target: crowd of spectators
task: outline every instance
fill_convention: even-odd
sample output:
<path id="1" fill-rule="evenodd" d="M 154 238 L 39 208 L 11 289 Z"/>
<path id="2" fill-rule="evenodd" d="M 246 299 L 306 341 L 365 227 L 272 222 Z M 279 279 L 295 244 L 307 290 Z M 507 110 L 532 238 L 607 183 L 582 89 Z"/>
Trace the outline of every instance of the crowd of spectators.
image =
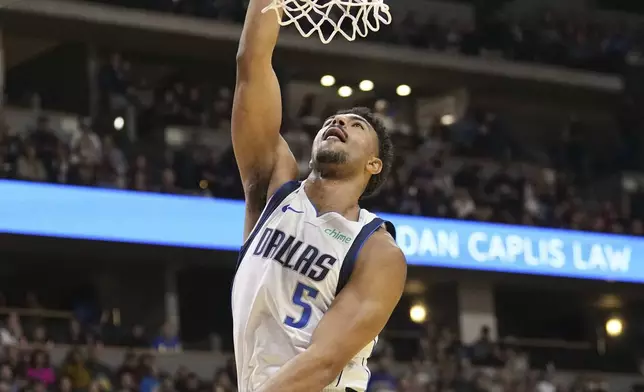
<path id="1" fill-rule="evenodd" d="M 644 33 L 639 27 L 625 22 L 599 23 L 568 15 L 558 15 L 550 11 L 544 12 L 541 17 L 528 20 L 514 20 L 510 18 L 491 16 L 466 23 L 455 20 L 443 20 L 436 16 L 424 17 L 422 13 L 410 11 L 404 18 L 396 18 L 393 25 L 367 37 L 372 40 L 392 44 L 412 47 L 425 51 L 453 53 L 472 56 L 489 56 L 517 61 L 542 63 L 600 72 L 619 73 L 630 54 L 638 54 L 643 43 Z M 109 3 L 127 6 L 242 23 L 247 1 L 178 0 L 156 1 L 139 0 L 122 2 L 109 1 Z M 391 8 L 397 9 L 394 1 Z"/>
<path id="2" fill-rule="evenodd" d="M 217 88 L 203 81 L 187 81 L 183 77 L 172 78 L 159 84 L 154 85 L 126 59 L 118 53 L 112 53 L 101 69 L 99 76 L 99 86 L 103 94 L 102 99 L 104 107 L 108 107 L 111 113 L 122 111 L 129 105 L 135 105 L 142 122 L 152 126 L 156 124 L 166 124 L 200 126 L 205 126 L 216 129 L 222 127 L 230 120 L 232 93 L 231 89 L 226 87 Z"/>
<path id="3" fill-rule="evenodd" d="M 520 162 L 522 146 L 513 139 L 501 116 L 493 112 L 475 111 L 454 124 L 446 125 L 438 118 L 425 128 L 407 124 L 394 116 L 387 102 L 379 99 L 372 108 L 392 131 L 397 148 L 397 159 L 390 178 L 379 194 L 363 203 L 365 207 L 377 211 L 429 216 L 639 235 L 644 233 L 641 210 L 630 205 L 637 198 L 622 194 L 610 199 L 590 201 L 582 189 L 592 169 L 583 140 L 583 132 L 577 118 L 562 126 L 562 138 L 548 154 L 551 158 L 547 168 L 530 166 L 527 170 Z M 168 125 L 184 125 L 206 129 L 210 135 L 219 135 L 216 143 L 204 143 L 197 138 L 177 148 L 166 144 L 151 142 L 149 136 L 137 145 L 123 142 L 123 132 L 115 131 L 114 127 L 97 127 L 89 118 L 79 120 L 79 132 L 71 136 L 62 134 L 53 128 L 46 114 L 39 115 L 32 129 L 9 129 L 5 122 L 0 122 L 0 176 L 30 181 L 229 198 L 242 198 L 243 194 L 230 141 L 230 116 L 232 96 L 230 87 L 187 82 L 179 77 L 154 86 L 138 75 L 131 65 L 118 54 L 112 54 L 100 73 L 100 82 L 104 105 L 112 119 L 129 106 L 136 107 L 141 130 L 152 129 L 161 134 Z M 324 115 L 332 113 L 335 108 L 328 108 L 329 113 L 312 113 L 308 97 L 293 118 L 287 120 L 284 135 L 298 161 L 302 176 L 307 175 L 312 140 Z"/>
<path id="4" fill-rule="evenodd" d="M 157 331 L 147 331 L 144 326 L 136 324 L 129 328 L 124 328 L 118 321 L 118 316 L 107 310 L 100 310 L 96 306 L 80 301 L 78 305 L 68 311 L 52 311 L 43 306 L 33 292 L 27 292 L 25 300 L 18 303 L 10 303 L 2 293 L 0 293 L 0 307 L 7 316 L 0 324 L 0 345 L 20 347 L 24 347 L 37 345 L 39 349 L 47 349 L 52 347 L 56 344 L 76 345 L 97 344 L 101 345 L 120 346 L 139 349 L 150 348 L 160 352 L 169 353 L 181 352 L 183 348 L 176 326 L 171 323 L 165 323 Z"/>
<path id="5" fill-rule="evenodd" d="M 172 375 L 160 368 L 156 362 L 157 355 L 176 355 L 182 352 L 182 343 L 173 324 L 167 322 L 156 333 L 148 333 L 142 325 L 133 325 L 129 331 L 119 325 L 104 311 L 95 319 L 88 316 L 87 308 L 67 312 L 51 311 L 42 307 L 33 293 L 28 293 L 26 302 L 19 308 L 8 308 L 4 296 L 0 295 L 0 307 L 6 316 L 0 323 L 0 390 L 4 392 L 136 392 L 236 392 L 234 363 L 230 362 L 220 369 L 213 369 L 214 378 L 207 380 L 201 379 L 183 365 Z M 103 348 L 108 346 L 124 348 L 123 362 L 117 369 L 105 362 Z M 55 348 L 67 349 L 66 357 L 55 363 L 50 359 Z"/>
<path id="6" fill-rule="evenodd" d="M 378 346 L 371 361 L 372 374 L 369 391 L 384 392 L 441 392 L 445 391 L 462 392 L 582 392 L 591 391 L 602 392 L 610 390 L 607 382 L 600 377 L 584 376 L 568 379 L 561 377 L 556 368 L 554 362 L 549 361 L 541 368 L 531 363 L 529 353 L 510 343 L 499 344 L 490 337 L 489 327 L 482 327 L 479 338 L 467 346 L 462 344 L 455 333 L 450 328 L 439 328 L 430 323 L 426 327 L 418 345 L 418 354 L 408 366 L 396 366 L 391 345 L 385 341 Z"/>
<path id="7" fill-rule="evenodd" d="M 27 294 L 26 308 L 8 308 L 5 300 L 0 308 L 6 316 L 0 323 L 0 391 L 8 392 L 236 392 L 234 360 L 224 355 L 221 368 L 212 369 L 213 378 L 209 380 L 180 364 L 173 375 L 159 365 L 158 356 L 191 353 L 183 350 L 175 327 L 167 323 L 161 328 L 158 335 L 148 334 L 141 325 L 135 325 L 127 332 L 104 312 L 92 322 L 88 312 L 70 311 L 63 328 L 58 329 L 50 311 L 43 308 L 33 294 Z M 543 369 L 531 368 L 529 353 L 512 344 L 499 344 L 493 340 L 487 327 L 481 329 L 479 338 L 465 346 L 452 329 L 429 322 L 420 329 L 421 335 L 414 345 L 414 360 L 406 365 L 397 361 L 392 342 L 382 338 L 376 347 L 371 360 L 372 374 L 368 392 L 559 392 L 603 392 L 608 390 L 606 382 L 596 377 L 581 376 L 576 379 L 561 378 L 550 361 Z M 121 348 L 124 361 L 117 368 L 106 360 L 104 347 Z M 54 348 L 66 350 L 64 358 L 53 360 Z M 211 355 L 222 355 L 218 347 L 211 347 Z"/>
<path id="8" fill-rule="evenodd" d="M 130 392 L 206 392 L 235 392 L 234 367 L 230 366 L 213 370 L 214 376 L 210 381 L 202 379 L 185 367 L 181 367 L 173 375 L 156 367 L 155 360 L 157 355 L 163 355 L 153 351 L 126 351 L 122 365 L 117 368 L 110 367 L 101 360 L 102 343 L 90 342 L 80 345 L 70 346 L 67 356 L 62 362 L 54 364 L 50 361 L 49 349 L 35 342 L 23 345 L 3 345 L 2 350 L 0 372 L 0 390 L 8 392 L 12 391 L 53 392 L 107 392 L 111 391 Z"/>
<path id="9" fill-rule="evenodd" d="M 398 23 L 395 29 L 389 30 L 383 29 L 375 38 L 386 42 L 415 47 L 421 50 L 429 50 L 475 56 L 489 56 L 517 61 L 542 63 L 600 72 L 619 73 L 625 63 L 627 55 L 639 47 L 641 32 L 632 30 L 625 25 L 609 26 L 560 17 L 551 12 L 545 12 L 540 19 L 525 21 L 516 21 L 497 18 L 477 24 L 459 24 L 453 21 L 442 23 L 433 18 L 423 21 L 412 13 Z"/>

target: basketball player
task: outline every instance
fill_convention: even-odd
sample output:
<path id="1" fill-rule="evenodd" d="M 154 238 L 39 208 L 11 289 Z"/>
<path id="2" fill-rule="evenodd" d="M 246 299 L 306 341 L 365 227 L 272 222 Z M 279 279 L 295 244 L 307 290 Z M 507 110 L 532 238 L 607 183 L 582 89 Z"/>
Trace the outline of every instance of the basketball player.
<path id="1" fill-rule="evenodd" d="M 288 145 L 280 135 L 282 109 L 279 85 L 271 63 L 279 31 L 275 15 L 260 13 L 270 0 L 250 0 L 239 48 L 237 63 L 237 78 L 232 117 L 232 141 L 246 197 L 245 241 L 240 253 L 232 294 L 233 328 L 239 392 L 276 392 L 365 391 L 370 375 L 367 363 L 377 339 L 402 294 L 406 276 L 406 260 L 387 229 L 393 230 L 393 226 L 358 206 L 359 199 L 372 193 L 384 182 L 392 164 L 393 154 L 391 142 L 383 126 L 368 110 L 359 108 L 341 112 L 325 120 L 313 143 L 311 173 L 305 181 L 297 183 L 298 167 Z"/>

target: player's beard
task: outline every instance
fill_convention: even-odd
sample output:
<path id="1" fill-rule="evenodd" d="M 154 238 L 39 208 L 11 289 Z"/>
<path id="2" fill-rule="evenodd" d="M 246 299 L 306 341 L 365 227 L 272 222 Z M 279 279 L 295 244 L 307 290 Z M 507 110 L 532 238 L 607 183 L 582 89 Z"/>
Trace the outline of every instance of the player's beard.
<path id="1" fill-rule="evenodd" d="M 348 162 L 348 154 L 343 151 L 337 151 L 329 149 L 325 149 L 317 151 L 317 152 L 312 162 L 312 169 L 317 172 L 323 177 L 335 177 L 339 175 L 340 165 L 343 165 Z"/>
<path id="2" fill-rule="evenodd" d="M 323 165 L 328 164 L 337 165 L 346 163 L 348 160 L 348 154 L 344 151 L 340 151 L 328 149 L 322 149 L 318 150 L 315 158 L 315 162 Z"/>

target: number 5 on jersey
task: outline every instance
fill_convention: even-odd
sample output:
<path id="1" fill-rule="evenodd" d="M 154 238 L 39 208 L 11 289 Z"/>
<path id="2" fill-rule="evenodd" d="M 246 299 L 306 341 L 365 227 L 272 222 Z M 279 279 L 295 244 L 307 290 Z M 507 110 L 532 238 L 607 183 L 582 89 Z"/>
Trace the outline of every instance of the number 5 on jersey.
<path id="1" fill-rule="evenodd" d="M 302 312 L 298 320 L 290 316 L 287 316 L 284 321 L 285 324 L 291 327 L 299 329 L 304 328 L 309 322 L 312 311 L 311 304 L 306 300 L 312 300 L 316 298 L 319 292 L 315 289 L 300 282 L 298 282 L 293 295 L 292 302 L 302 308 Z"/>

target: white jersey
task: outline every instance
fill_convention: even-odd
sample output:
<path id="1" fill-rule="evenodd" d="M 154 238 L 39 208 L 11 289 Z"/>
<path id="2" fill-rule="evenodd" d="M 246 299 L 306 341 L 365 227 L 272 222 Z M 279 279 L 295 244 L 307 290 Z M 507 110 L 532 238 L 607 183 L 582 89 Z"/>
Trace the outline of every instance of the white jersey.
<path id="1" fill-rule="evenodd" d="M 349 280 L 358 252 L 367 239 L 386 222 L 366 210 L 361 210 L 358 221 L 349 221 L 338 213 L 330 212 L 319 216 L 303 189 L 303 182 L 288 182 L 271 197 L 257 223 L 241 250 L 232 292 L 233 334 L 239 392 L 254 392 L 285 364 L 308 347 L 314 331 L 336 296 Z M 359 352 L 324 391 L 365 391 L 370 376 L 367 361 L 377 341 L 377 337 Z"/>

